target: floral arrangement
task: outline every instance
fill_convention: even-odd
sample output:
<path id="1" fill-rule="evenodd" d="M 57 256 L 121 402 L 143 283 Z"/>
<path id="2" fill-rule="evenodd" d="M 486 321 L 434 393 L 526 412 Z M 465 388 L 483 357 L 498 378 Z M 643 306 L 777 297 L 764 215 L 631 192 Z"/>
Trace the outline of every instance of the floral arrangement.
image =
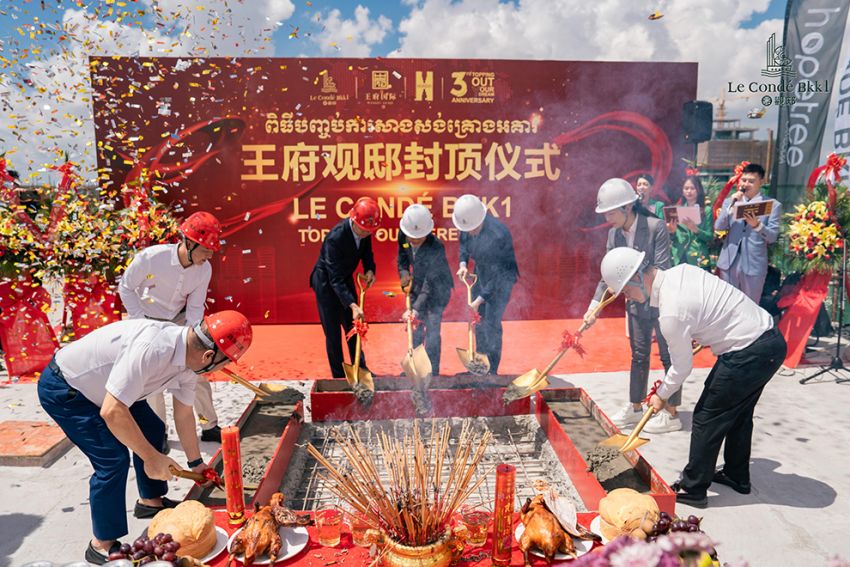
<path id="1" fill-rule="evenodd" d="M 8 203 L 4 200 L 0 200 L 0 278 L 10 278 L 24 272 L 41 272 L 45 264 L 45 244 L 23 223 L 19 222 L 17 214 L 20 210 L 21 206 Z M 38 215 L 35 222 L 43 219 L 43 215 Z"/>
<path id="2" fill-rule="evenodd" d="M 659 536 L 652 542 L 637 540 L 627 536 L 622 536 L 604 546 L 599 551 L 586 554 L 571 563 L 575 567 L 707 567 L 721 565 L 714 557 L 715 543 L 703 532 L 672 532 Z"/>
<path id="3" fill-rule="evenodd" d="M 842 238 L 843 232 L 834 213 L 830 210 L 826 201 L 814 200 L 806 204 L 797 205 L 794 212 L 787 215 L 790 217 L 787 230 L 788 240 L 788 251 L 792 254 L 788 265 L 795 271 L 807 272 L 812 271 L 831 272 L 841 260 L 843 243 Z"/>
<path id="4" fill-rule="evenodd" d="M 123 271 L 131 261 L 136 251 L 150 244 L 165 242 L 177 233 L 177 222 L 167 207 L 157 202 L 150 202 L 142 206 L 138 201 L 125 209 L 114 210 L 114 201 L 102 201 L 82 195 L 77 195 L 69 200 L 66 206 L 67 216 L 57 225 L 54 241 L 55 262 L 51 265 L 55 270 L 78 274 L 102 273 L 110 280 Z"/>

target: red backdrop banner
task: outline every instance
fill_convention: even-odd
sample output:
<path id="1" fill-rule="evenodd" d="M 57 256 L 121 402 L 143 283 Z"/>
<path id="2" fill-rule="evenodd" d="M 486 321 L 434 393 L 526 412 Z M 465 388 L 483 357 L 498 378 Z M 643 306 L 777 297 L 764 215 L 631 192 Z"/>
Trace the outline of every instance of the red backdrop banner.
<path id="1" fill-rule="evenodd" d="M 513 235 L 521 275 L 505 317 L 528 319 L 564 318 L 583 314 L 598 279 L 605 238 L 602 216 L 594 214 L 596 188 L 607 178 L 618 176 L 632 180 L 644 170 L 655 175 L 658 199 L 665 182 L 679 183 L 694 148 L 684 142 L 681 129 L 682 105 L 696 96 L 696 63 L 623 63 L 479 60 L 347 59 L 204 59 L 95 57 L 90 60 L 101 183 L 131 199 L 134 193 L 152 190 L 184 214 L 207 209 L 223 220 L 227 243 L 215 258 L 210 309 L 239 308 L 256 323 L 314 323 L 318 317 L 308 279 L 324 235 L 363 194 L 377 199 L 384 213 L 384 227 L 374 236 L 378 279 L 365 301 L 370 321 L 396 321 L 404 310 L 395 264 L 398 223 L 405 207 L 417 201 L 430 207 L 453 268 L 457 267 L 458 235 L 449 220 L 455 199 L 466 192 L 482 196 L 492 214 L 507 224 Z M 446 317 L 462 318 L 463 294 L 456 292 Z"/>

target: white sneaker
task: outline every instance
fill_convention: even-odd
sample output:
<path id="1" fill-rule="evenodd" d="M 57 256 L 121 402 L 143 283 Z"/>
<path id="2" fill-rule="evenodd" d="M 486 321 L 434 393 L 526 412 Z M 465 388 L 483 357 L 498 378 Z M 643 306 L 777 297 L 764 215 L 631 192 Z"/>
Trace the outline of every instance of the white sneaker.
<path id="1" fill-rule="evenodd" d="M 642 430 L 648 433 L 658 434 L 682 430 L 682 421 L 677 417 L 672 416 L 668 411 L 660 411 L 653 416 Z"/>
<path id="2" fill-rule="evenodd" d="M 639 422 L 643 414 L 643 410 L 640 409 L 634 410 L 632 404 L 628 404 L 620 410 L 610 416 L 611 421 L 617 426 L 622 429 L 622 428 L 635 425 Z"/>

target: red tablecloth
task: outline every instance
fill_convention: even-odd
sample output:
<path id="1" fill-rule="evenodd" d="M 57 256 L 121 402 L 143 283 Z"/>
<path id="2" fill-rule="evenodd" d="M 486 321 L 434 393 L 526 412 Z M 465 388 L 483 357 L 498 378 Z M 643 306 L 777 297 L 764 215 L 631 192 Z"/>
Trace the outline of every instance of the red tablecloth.
<path id="1" fill-rule="evenodd" d="M 337 565 L 369 566 L 373 561 L 366 548 L 355 547 L 352 543 L 350 533 L 344 531 L 339 547 L 331 548 L 320 546 L 317 542 L 317 533 L 315 527 L 308 527 L 310 539 L 306 547 L 294 557 L 275 565 L 323 567 Z M 492 540 L 489 536 L 484 546 L 477 548 L 467 548 L 457 564 L 458 566 L 490 565 L 490 553 L 492 549 Z M 228 525 L 226 511 L 222 509 L 214 509 L 216 524 L 224 528 L 230 535 L 238 529 Z M 524 559 L 514 539 L 511 565 L 520 566 L 524 565 Z M 591 522 L 597 515 L 596 513 L 578 513 L 578 519 L 582 525 L 589 527 Z M 212 567 L 224 566 L 227 561 L 227 552 L 223 552 L 208 563 Z M 546 565 L 545 560 L 531 554 L 533 565 Z M 515 515 L 514 531 L 519 521 L 518 515 Z M 486 554 L 483 559 L 477 560 L 476 556 L 480 557 Z M 594 548 L 602 546 L 594 542 Z M 233 564 L 241 566 L 237 559 Z"/>

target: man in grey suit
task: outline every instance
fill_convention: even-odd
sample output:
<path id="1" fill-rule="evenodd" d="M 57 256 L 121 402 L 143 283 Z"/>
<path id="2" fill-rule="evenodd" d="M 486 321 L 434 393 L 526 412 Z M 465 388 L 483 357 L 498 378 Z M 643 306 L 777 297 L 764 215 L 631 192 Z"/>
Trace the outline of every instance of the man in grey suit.
<path id="1" fill-rule="evenodd" d="M 765 169 L 759 164 L 749 164 L 743 168 L 737 192 L 725 200 L 715 222 L 714 230 L 728 230 L 717 264 L 720 278 L 739 289 L 757 304 L 760 300 L 768 268 L 768 245 L 775 242 L 779 234 L 782 209 L 781 204 L 774 199 L 771 214 L 758 217 L 751 213 L 738 221 L 733 218 L 735 204 L 769 200 L 759 193 L 764 180 Z"/>

